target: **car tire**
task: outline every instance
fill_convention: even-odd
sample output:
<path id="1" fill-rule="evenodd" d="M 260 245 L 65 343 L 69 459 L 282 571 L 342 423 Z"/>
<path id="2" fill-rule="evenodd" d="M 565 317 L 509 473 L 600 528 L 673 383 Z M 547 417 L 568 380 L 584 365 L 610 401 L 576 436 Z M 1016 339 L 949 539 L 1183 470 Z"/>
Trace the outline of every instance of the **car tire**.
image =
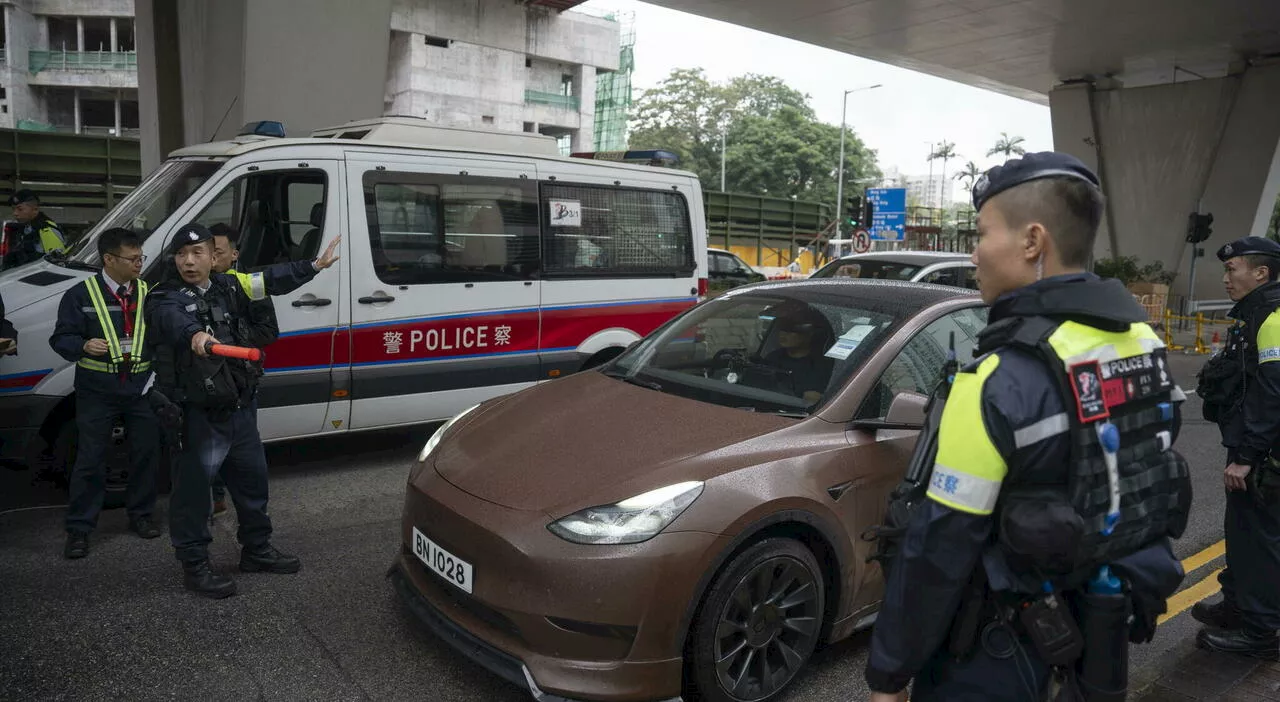
<path id="1" fill-rule="evenodd" d="M 825 588 L 821 567 L 809 549 L 791 538 L 769 538 L 744 549 L 722 569 L 702 602 L 692 631 L 688 673 L 701 699 L 710 702 L 762 702 L 773 699 L 786 690 L 810 658 L 819 641 L 825 609 Z"/>

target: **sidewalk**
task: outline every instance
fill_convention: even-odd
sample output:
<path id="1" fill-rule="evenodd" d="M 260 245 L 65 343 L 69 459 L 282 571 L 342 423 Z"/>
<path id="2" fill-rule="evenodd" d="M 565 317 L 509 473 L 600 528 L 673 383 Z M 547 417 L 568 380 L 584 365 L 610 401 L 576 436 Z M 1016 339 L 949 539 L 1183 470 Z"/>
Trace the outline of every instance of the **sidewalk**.
<path id="1" fill-rule="evenodd" d="M 1130 698 L 1141 702 L 1259 702 L 1280 700 L 1280 663 L 1259 661 L 1238 656 L 1210 652 L 1195 648 L 1191 641 L 1192 649 L 1176 661 L 1172 671 L 1143 690 L 1135 690 Z"/>

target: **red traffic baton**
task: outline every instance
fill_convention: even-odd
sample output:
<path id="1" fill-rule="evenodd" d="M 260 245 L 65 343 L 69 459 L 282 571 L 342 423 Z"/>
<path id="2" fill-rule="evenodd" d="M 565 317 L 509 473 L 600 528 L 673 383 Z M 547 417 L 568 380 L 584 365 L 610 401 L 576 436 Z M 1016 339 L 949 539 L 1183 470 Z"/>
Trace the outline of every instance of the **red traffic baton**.
<path id="1" fill-rule="evenodd" d="M 262 353 L 260 349 L 248 347 L 242 347 L 211 342 L 206 342 L 205 348 L 208 353 L 229 358 L 234 358 L 252 361 L 260 361 Z"/>

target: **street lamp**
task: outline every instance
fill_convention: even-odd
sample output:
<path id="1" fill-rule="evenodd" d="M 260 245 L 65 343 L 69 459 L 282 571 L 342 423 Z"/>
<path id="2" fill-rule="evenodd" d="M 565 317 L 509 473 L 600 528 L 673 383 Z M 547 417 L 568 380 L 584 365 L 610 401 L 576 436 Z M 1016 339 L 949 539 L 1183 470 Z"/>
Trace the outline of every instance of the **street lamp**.
<path id="1" fill-rule="evenodd" d="M 840 224 L 843 220 L 843 195 L 844 173 L 846 120 L 847 110 L 847 98 L 850 93 L 865 90 L 869 90 L 881 87 L 881 83 L 844 91 L 842 98 L 842 110 L 839 167 L 837 177 L 838 182 L 837 191 L 836 216 L 836 231 L 839 232 Z"/>

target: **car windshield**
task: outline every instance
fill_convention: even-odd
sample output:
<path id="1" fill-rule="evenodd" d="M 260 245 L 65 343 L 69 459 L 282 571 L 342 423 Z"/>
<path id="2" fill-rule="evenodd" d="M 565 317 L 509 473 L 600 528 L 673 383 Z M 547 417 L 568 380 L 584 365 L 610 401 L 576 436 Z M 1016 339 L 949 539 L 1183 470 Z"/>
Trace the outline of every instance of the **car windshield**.
<path id="1" fill-rule="evenodd" d="M 845 259 L 832 262 L 812 274 L 811 278 L 861 278 L 910 281 L 914 275 L 921 270 L 922 266 L 884 259 Z"/>
<path id="2" fill-rule="evenodd" d="M 739 409 L 798 417 L 807 416 L 840 391 L 848 379 L 911 312 L 900 305 L 855 298 L 847 292 L 773 289 L 725 295 L 707 302 L 678 317 L 601 369 L 608 376 L 667 393 Z"/>
<path id="3" fill-rule="evenodd" d="M 84 264 L 100 265 L 96 242 L 100 233 L 112 228 L 121 227 L 132 230 L 144 240 L 210 178 L 223 164 L 219 161 L 189 161 L 173 160 L 165 163 L 115 207 L 83 237 L 71 247 L 67 259 Z"/>

